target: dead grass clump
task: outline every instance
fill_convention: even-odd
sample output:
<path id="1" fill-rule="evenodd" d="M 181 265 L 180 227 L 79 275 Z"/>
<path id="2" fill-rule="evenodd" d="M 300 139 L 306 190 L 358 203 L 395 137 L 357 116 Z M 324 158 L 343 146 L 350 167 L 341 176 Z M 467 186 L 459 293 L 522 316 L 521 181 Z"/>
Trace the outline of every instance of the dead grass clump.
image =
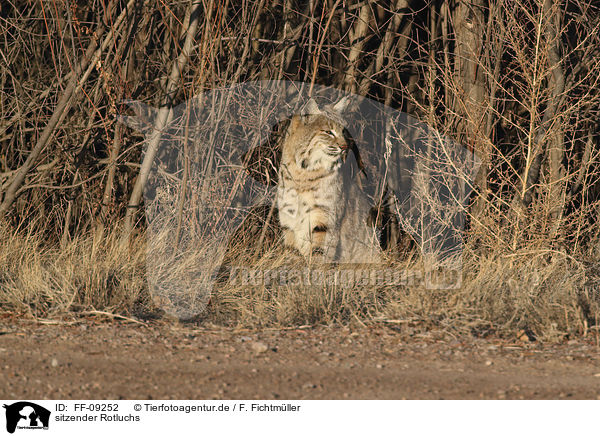
<path id="1" fill-rule="evenodd" d="M 308 285 L 270 286 L 229 286 L 218 290 L 212 295 L 207 319 L 214 323 L 220 324 L 253 327 L 290 326 L 323 324 L 328 325 L 335 324 L 362 323 L 379 316 L 386 305 L 390 303 L 392 294 L 385 295 L 382 289 L 376 289 L 368 287 L 357 287 L 331 286 L 317 287 Z"/>
<path id="2" fill-rule="evenodd" d="M 362 323 L 384 320 L 398 320 L 416 322 L 428 329 L 446 330 L 450 335 L 470 334 L 480 336 L 494 334 L 513 338 L 522 330 L 538 340 L 554 342 L 571 337 L 586 336 L 596 325 L 599 312 L 599 299 L 593 283 L 597 274 L 569 255 L 557 251 L 541 250 L 537 252 L 525 251 L 505 255 L 499 254 L 477 257 L 472 253 L 465 254 L 462 285 L 457 289 L 430 289 L 421 281 L 392 286 L 326 286 L 320 287 L 300 285 L 282 286 L 272 283 L 256 283 L 262 279 L 248 274 L 245 286 L 227 284 L 216 290 L 211 297 L 207 318 L 212 322 L 255 327 L 299 325 L 305 324 Z M 397 267 L 418 273 L 418 266 L 405 264 Z"/>
<path id="3" fill-rule="evenodd" d="M 114 229 L 97 228 L 95 232 L 85 233 L 61 245 L 51 246 L 38 234 L 15 231 L 6 225 L 1 225 L 0 231 L 0 305 L 12 310 L 38 317 L 48 317 L 58 313 L 74 310 L 105 310 L 117 313 L 128 311 L 139 298 L 145 286 L 145 251 L 140 237 L 133 238 L 131 245 L 121 244 Z"/>
<path id="4" fill-rule="evenodd" d="M 585 289 L 589 274 L 583 263 L 560 251 L 542 250 L 537 251 L 523 250 L 517 253 L 475 258 L 470 259 L 466 271 L 464 285 L 456 299 L 471 313 L 476 312 L 478 316 L 494 325 L 499 331 L 512 332 L 519 330 L 531 331 L 539 338 L 553 341 L 586 333 L 589 326 L 591 313 L 584 313 L 581 296 Z"/>
<path id="5" fill-rule="evenodd" d="M 418 260 L 394 265 L 396 271 L 412 271 L 413 279 L 394 285 L 377 285 L 361 284 L 349 286 L 343 281 L 320 282 L 297 275 L 307 267 L 275 247 L 269 255 L 244 268 L 234 267 L 227 280 L 214 285 L 207 308 L 200 314 L 199 321 L 225 326 L 259 328 L 322 324 L 364 324 L 386 320 L 418 323 L 425 329 L 444 330 L 451 335 L 472 334 L 484 336 L 490 333 L 513 337 L 521 330 L 528 331 L 537 339 L 554 342 L 570 337 L 587 335 L 597 327 L 600 299 L 597 291 L 600 273 L 565 253 L 550 250 L 526 251 L 504 254 L 465 253 L 462 285 L 457 289 L 431 290 L 419 278 Z M 15 230 L 3 225 L 0 231 L 0 307 L 38 317 L 48 317 L 75 311 L 96 310 L 145 317 L 138 307 L 152 308 L 146 276 L 146 243 L 141 235 L 133 236 L 129 245 L 120 242 L 118 228 L 106 229 L 100 228 L 53 247 L 39 235 Z M 281 271 L 288 271 L 288 276 L 282 281 Z"/>

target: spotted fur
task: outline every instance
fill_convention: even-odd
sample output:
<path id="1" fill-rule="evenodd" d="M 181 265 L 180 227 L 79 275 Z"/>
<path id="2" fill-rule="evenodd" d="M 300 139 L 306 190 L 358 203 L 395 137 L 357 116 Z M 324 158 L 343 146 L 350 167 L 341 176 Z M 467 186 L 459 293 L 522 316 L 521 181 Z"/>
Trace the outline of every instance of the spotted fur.
<path id="1" fill-rule="evenodd" d="M 285 245 L 296 249 L 309 260 L 320 260 L 328 262 L 360 263 L 377 262 L 380 258 L 380 249 L 377 235 L 373 227 L 368 225 L 370 205 L 357 181 L 358 171 L 351 171 L 352 161 L 346 159 L 352 146 L 341 123 L 335 120 L 324 112 L 319 111 L 310 115 L 296 115 L 291 119 L 287 135 L 283 143 L 278 179 L 277 204 Z M 361 162 L 356 149 L 354 164 Z"/>

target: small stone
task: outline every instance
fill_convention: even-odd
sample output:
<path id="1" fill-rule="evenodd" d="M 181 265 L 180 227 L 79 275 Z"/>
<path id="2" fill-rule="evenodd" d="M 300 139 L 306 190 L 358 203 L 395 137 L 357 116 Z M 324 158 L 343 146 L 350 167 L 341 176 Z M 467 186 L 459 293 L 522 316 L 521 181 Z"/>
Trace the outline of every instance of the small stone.
<path id="1" fill-rule="evenodd" d="M 316 360 L 319 364 L 323 364 L 329 361 L 328 357 L 326 355 L 320 355 L 316 357 Z"/>
<path id="2" fill-rule="evenodd" d="M 261 342 L 253 342 L 251 346 L 252 350 L 256 353 L 258 354 L 266 352 L 268 350 L 268 346 L 265 344 Z"/>
<path id="3" fill-rule="evenodd" d="M 56 358 L 52 358 L 51 362 L 51 366 L 53 367 L 57 367 L 59 364 L 57 359 Z"/>
<path id="4" fill-rule="evenodd" d="M 488 359 L 485 363 L 486 366 L 490 366 L 493 365 L 493 361 L 489 360 Z"/>

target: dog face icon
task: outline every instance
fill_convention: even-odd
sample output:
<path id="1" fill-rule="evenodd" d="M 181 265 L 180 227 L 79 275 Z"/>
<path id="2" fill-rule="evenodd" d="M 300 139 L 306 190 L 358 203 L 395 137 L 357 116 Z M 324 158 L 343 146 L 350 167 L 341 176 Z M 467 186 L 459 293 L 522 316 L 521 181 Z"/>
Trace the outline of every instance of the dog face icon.
<path id="1" fill-rule="evenodd" d="M 20 416 L 19 423 L 23 420 L 28 422 L 28 424 L 21 424 L 24 425 L 28 425 L 34 427 L 38 426 L 37 415 L 34 410 L 32 406 L 27 406 L 22 408 L 20 412 L 18 412 Z"/>

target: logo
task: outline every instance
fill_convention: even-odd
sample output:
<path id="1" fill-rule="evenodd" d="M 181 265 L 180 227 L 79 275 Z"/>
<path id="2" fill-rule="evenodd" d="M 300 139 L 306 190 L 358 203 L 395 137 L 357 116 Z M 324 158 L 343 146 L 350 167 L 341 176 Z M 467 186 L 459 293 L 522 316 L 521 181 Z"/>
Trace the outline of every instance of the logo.
<path id="1" fill-rule="evenodd" d="M 51 411 L 34 403 L 22 401 L 23 402 L 17 402 L 11 405 L 2 405 L 6 410 L 6 428 L 9 433 L 14 433 L 16 429 L 48 429 Z"/>

